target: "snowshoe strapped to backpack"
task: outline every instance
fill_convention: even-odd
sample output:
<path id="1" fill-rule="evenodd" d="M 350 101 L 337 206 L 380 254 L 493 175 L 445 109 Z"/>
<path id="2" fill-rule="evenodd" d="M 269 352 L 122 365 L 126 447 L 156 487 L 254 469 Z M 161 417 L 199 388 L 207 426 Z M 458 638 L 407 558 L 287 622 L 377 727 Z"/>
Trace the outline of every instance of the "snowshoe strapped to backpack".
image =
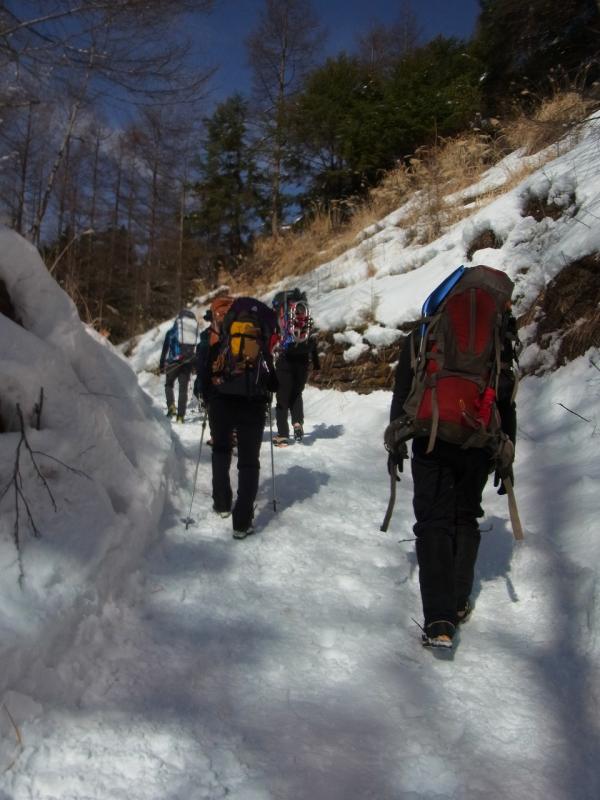
<path id="1" fill-rule="evenodd" d="M 500 447 L 508 447 L 504 441 L 507 437 L 501 432 L 496 400 L 500 373 L 503 332 L 514 284 L 505 273 L 485 266 L 476 266 L 471 268 L 459 267 L 426 300 L 412 356 L 413 383 L 404 408 L 414 436 L 429 436 L 427 452 L 432 451 L 436 438 L 464 447 L 487 447 L 494 456 Z"/>
<path id="2" fill-rule="evenodd" d="M 277 321 L 280 334 L 280 347 L 285 350 L 292 346 L 301 345 L 309 340 L 313 323 L 305 293 L 296 288 L 291 291 L 283 291 L 276 294 L 273 299 L 272 304 L 277 316 Z"/>
<path id="3" fill-rule="evenodd" d="M 234 300 L 223 320 L 219 341 L 218 353 L 213 360 L 211 370 L 211 382 L 220 393 L 250 397 L 255 396 L 265 396 L 268 392 L 267 385 L 269 374 L 268 360 L 270 349 L 271 339 L 276 328 L 276 317 L 274 312 L 255 298 L 241 297 Z"/>
<path id="4" fill-rule="evenodd" d="M 195 313 L 188 309 L 183 309 L 178 315 L 172 327 L 169 348 L 168 361 L 172 363 L 178 362 L 179 363 L 190 362 L 194 359 L 197 345 L 199 341 L 199 326 Z"/>

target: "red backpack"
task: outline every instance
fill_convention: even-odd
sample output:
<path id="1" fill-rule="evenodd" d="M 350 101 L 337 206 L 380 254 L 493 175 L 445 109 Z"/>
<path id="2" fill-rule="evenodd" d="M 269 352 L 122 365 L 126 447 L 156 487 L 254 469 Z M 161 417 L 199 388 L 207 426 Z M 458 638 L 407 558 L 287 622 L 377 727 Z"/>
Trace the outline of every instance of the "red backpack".
<path id="1" fill-rule="evenodd" d="M 495 451 L 500 435 L 500 420 L 496 405 L 505 322 L 514 284 L 506 273 L 484 266 L 461 268 L 451 275 L 426 302 L 419 335 L 414 337 L 417 346 L 413 351 L 412 362 L 414 377 L 412 386 L 404 407 L 415 436 L 429 436 L 428 452 L 432 451 L 436 438 L 465 447 L 487 447 Z"/>
<path id="2" fill-rule="evenodd" d="M 273 299 L 272 304 L 277 316 L 281 349 L 285 350 L 291 347 L 297 348 L 307 344 L 312 332 L 313 322 L 305 293 L 296 288 L 291 291 L 283 291 L 276 294 Z"/>

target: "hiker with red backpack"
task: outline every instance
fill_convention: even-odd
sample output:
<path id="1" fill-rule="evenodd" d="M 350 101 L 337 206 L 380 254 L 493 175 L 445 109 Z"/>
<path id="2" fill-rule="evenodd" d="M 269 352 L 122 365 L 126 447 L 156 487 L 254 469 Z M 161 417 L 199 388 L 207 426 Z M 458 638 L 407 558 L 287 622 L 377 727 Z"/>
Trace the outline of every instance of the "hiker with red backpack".
<path id="1" fill-rule="evenodd" d="M 203 401 L 207 404 L 213 441 L 212 456 L 212 486 L 213 510 L 223 517 L 232 516 L 234 538 L 242 539 L 254 532 L 253 524 L 254 504 L 258 490 L 260 467 L 259 456 L 265 424 L 265 411 L 271 395 L 278 387 L 270 348 L 276 327 L 276 319 L 273 311 L 255 298 L 241 297 L 233 300 L 223 319 L 218 336 L 209 349 L 201 381 Z M 237 454 L 238 482 L 237 498 L 234 504 L 229 472 L 232 458 L 234 430 L 237 432 Z"/>
<path id="2" fill-rule="evenodd" d="M 512 468 L 516 430 L 516 409 L 515 405 L 516 323 L 509 309 L 513 283 L 505 273 L 483 266 L 456 269 L 429 297 L 423 307 L 423 317 L 404 344 L 396 370 L 389 425 L 383 438 L 388 454 L 388 468 L 394 488 L 407 453 L 406 442 L 413 437 L 411 465 L 414 488 L 413 502 L 419 579 L 424 618 L 422 642 L 426 646 L 451 648 L 457 626 L 467 620 L 472 610 L 470 600 L 480 539 L 477 519 L 483 515 L 482 494 L 489 473 L 495 471 L 495 485 L 501 483 L 500 492 L 508 492 L 514 504 Z"/>
<path id="3" fill-rule="evenodd" d="M 276 363 L 276 371 L 279 384 L 276 408 L 277 433 L 272 442 L 277 447 L 287 447 L 290 439 L 289 416 L 291 418 L 294 441 L 301 442 L 304 434 L 304 420 L 303 393 L 307 379 L 310 363 L 315 371 L 320 369 L 316 337 L 313 332 L 313 323 L 309 310 L 306 294 L 297 288 L 291 291 L 280 292 L 275 295 L 272 304 L 277 316 L 279 333 L 278 352 Z"/>
<path id="4" fill-rule="evenodd" d="M 188 386 L 197 355 L 197 351 L 200 339 L 198 322 L 194 312 L 189 309 L 182 309 L 177 316 L 165 336 L 159 362 L 159 370 L 161 374 L 165 374 L 165 392 L 168 418 L 176 416 L 176 422 L 183 423 L 187 407 Z M 174 388 L 175 381 L 178 381 L 178 401 L 176 406 Z"/>

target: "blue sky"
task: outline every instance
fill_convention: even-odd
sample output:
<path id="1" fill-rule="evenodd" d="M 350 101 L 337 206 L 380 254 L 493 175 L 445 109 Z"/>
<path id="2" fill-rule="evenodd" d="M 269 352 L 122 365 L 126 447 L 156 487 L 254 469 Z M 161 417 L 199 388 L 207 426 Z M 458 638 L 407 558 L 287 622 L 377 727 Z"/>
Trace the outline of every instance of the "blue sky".
<path id="1" fill-rule="evenodd" d="M 196 36 L 201 60 L 220 66 L 212 82 L 212 97 L 217 101 L 225 98 L 235 91 L 248 92 L 250 85 L 250 76 L 246 62 L 245 37 L 256 25 L 259 14 L 264 5 L 264 0 L 216 0 L 214 13 L 203 20 Z M 328 34 L 324 47 L 324 56 L 338 53 L 342 50 L 353 50 L 358 34 L 375 22 L 392 22 L 397 20 L 401 3 L 390 0 L 314 0 L 313 4 Z M 472 34 L 479 9 L 479 0 L 414 0 L 413 7 L 427 41 L 439 34 L 467 38 Z"/>

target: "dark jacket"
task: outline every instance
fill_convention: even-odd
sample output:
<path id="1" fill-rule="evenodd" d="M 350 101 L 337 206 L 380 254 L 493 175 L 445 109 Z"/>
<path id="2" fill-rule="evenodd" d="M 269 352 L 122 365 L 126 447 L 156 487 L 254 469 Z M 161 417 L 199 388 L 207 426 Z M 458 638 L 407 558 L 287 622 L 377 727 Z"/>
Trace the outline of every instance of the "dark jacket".
<path id="1" fill-rule="evenodd" d="M 172 326 L 167 332 L 164 338 L 161 354 L 159 362 L 159 368 L 162 372 L 168 359 L 168 355 L 171 348 L 172 339 L 174 334 L 174 326 Z"/>
<path id="2" fill-rule="evenodd" d="M 317 338 L 312 334 L 306 342 L 302 342 L 288 345 L 285 349 L 281 350 L 277 360 L 277 369 L 286 368 L 286 364 L 302 364 L 308 366 L 310 361 L 312 361 L 312 366 L 314 370 L 320 370 L 320 363 L 317 345 Z"/>
<path id="3" fill-rule="evenodd" d="M 209 355 L 211 327 L 209 326 L 202 330 L 196 352 L 196 376 L 193 388 L 193 393 L 196 398 L 200 398 L 204 393 L 204 389 L 206 377 L 206 367 Z"/>
<path id="4" fill-rule="evenodd" d="M 222 394 L 219 389 L 213 382 L 213 364 L 220 351 L 220 344 L 218 342 L 208 348 L 207 356 L 204 360 L 202 371 L 198 376 L 200 389 L 200 393 L 204 401 L 208 403 L 216 397 Z M 264 378 L 257 390 L 253 393 L 253 397 L 266 399 L 271 394 L 276 392 L 279 384 L 276 375 L 272 355 L 268 352 L 263 352 L 263 356 L 265 368 Z M 239 396 L 244 396 L 241 391 Z"/>

